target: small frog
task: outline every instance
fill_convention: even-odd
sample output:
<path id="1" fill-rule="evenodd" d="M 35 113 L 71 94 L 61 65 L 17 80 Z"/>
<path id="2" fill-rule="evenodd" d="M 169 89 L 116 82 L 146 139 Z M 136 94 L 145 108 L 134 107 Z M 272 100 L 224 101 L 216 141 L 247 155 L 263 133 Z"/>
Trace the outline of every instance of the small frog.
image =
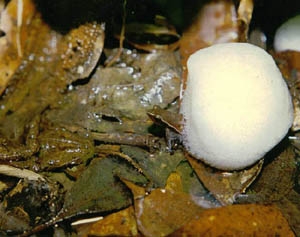
<path id="1" fill-rule="evenodd" d="M 63 167 L 76 165 L 84 163 L 89 158 L 93 157 L 94 153 L 94 144 L 92 139 L 88 137 L 85 137 L 69 131 L 64 128 L 52 126 L 46 123 L 39 124 L 40 120 L 38 119 L 29 124 L 25 144 L 16 145 L 8 140 L 2 138 L 0 141 L 0 160 L 4 163 L 9 163 L 9 164 L 19 168 L 27 168 L 34 171 L 45 170 L 51 170 Z"/>
<path id="2" fill-rule="evenodd" d="M 94 144 L 91 138 L 81 136 L 75 133 L 70 132 L 64 128 L 56 127 L 49 128 L 41 133 L 38 139 L 40 144 L 39 160 L 40 164 L 42 170 L 51 170 L 59 168 L 68 166 L 72 166 L 84 163 L 89 158 L 93 157 L 94 153 Z"/>
<path id="3" fill-rule="evenodd" d="M 152 110 L 151 110 L 147 113 L 150 118 L 157 124 L 166 126 L 166 138 L 168 149 L 171 152 L 178 147 L 178 144 L 182 142 L 181 132 L 182 130 L 182 115 L 165 110 L 156 105 L 155 105 Z"/>

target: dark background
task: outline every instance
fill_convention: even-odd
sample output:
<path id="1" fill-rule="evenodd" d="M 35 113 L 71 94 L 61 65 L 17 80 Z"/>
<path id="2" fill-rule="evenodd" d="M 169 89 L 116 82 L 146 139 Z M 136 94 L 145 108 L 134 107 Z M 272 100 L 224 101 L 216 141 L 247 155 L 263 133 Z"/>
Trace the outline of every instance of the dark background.
<path id="1" fill-rule="evenodd" d="M 49 24 L 56 30 L 65 33 L 71 29 L 87 21 L 92 21 L 107 22 L 107 27 L 122 23 L 123 6 L 124 0 L 34 0 L 45 21 Z M 198 12 L 202 5 L 209 1 L 205 0 L 126 0 L 127 22 L 133 21 L 138 22 L 150 22 L 157 13 L 167 17 L 170 23 L 176 26 L 178 32 L 182 32 L 191 22 L 196 13 Z M 268 44 L 272 44 L 273 37 L 276 30 L 285 20 L 300 13 L 300 0 L 256 0 L 250 29 L 258 27 L 267 34 Z M 240 1 L 234 0 L 237 7 Z"/>

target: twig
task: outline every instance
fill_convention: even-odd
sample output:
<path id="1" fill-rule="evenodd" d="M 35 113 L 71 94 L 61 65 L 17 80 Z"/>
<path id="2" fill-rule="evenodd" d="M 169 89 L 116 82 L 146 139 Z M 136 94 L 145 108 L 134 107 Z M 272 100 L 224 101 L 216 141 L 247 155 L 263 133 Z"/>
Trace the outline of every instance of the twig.
<path id="1" fill-rule="evenodd" d="M 18 0 L 17 9 L 17 32 L 16 39 L 18 54 L 19 57 L 22 57 L 21 40 L 21 30 L 23 15 L 23 0 Z"/>
<path id="2" fill-rule="evenodd" d="M 45 181 L 45 179 L 40 175 L 32 171 L 25 169 L 21 169 L 17 168 L 7 165 L 0 165 L 0 174 L 8 176 L 11 176 L 19 178 L 26 178 L 29 180 L 35 180 L 33 181 L 40 180 Z"/>
<path id="3" fill-rule="evenodd" d="M 105 66 L 108 67 L 109 67 L 117 61 L 120 57 L 122 53 L 123 49 L 123 44 L 125 37 L 125 32 L 126 16 L 126 8 L 127 0 L 124 0 L 123 9 L 122 26 L 120 36 L 119 44 L 119 48 L 117 53 L 111 60 L 107 62 Z"/>

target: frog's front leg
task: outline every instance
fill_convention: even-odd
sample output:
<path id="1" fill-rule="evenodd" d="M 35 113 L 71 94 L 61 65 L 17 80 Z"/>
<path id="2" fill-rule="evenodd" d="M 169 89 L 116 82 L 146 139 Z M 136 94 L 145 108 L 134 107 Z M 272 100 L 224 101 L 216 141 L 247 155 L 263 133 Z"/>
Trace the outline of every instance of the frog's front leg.
<path id="1" fill-rule="evenodd" d="M 0 139 L 0 161 L 12 161 L 25 160 L 29 158 L 35 153 L 39 150 L 39 145 L 37 141 L 37 137 L 39 132 L 39 125 L 40 119 L 41 118 L 37 117 L 30 124 L 29 123 L 27 128 L 28 132 L 26 136 L 25 142 L 25 146 L 24 144 L 17 144 L 14 142 L 2 137 Z"/>
<path id="2" fill-rule="evenodd" d="M 0 160 L 3 161 L 16 161 L 28 158 L 29 157 L 33 154 L 32 150 L 23 145 L 19 144 L 17 145 L 13 145 L 12 142 L 10 142 L 5 139 L 1 138 L 0 145 Z"/>
<path id="3" fill-rule="evenodd" d="M 179 134 L 172 129 L 167 127 L 166 130 L 166 137 L 167 147 L 169 152 L 172 153 L 177 149 L 178 145 L 182 143 L 182 138 L 181 134 Z"/>

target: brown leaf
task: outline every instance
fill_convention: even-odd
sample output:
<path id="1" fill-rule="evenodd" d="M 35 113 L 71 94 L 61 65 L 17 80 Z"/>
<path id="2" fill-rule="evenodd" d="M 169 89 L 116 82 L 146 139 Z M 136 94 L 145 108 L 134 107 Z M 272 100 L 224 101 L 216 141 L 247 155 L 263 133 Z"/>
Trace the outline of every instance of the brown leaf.
<path id="1" fill-rule="evenodd" d="M 179 43 L 178 44 L 179 35 L 176 31 L 175 27 L 168 23 L 166 18 L 160 15 L 156 15 L 153 24 L 137 22 L 127 23 L 125 29 L 126 39 L 128 43 L 132 45 L 136 48 L 150 52 L 153 52 L 159 50 L 169 50 L 173 51 L 178 47 Z"/>
<path id="2" fill-rule="evenodd" d="M 271 156 L 266 158 L 266 162 L 272 161 L 264 166 L 260 176 L 251 188 L 251 190 L 255 191 L 262 199 L 261 201 L 268 202 L 279 200 L 284 197 L 293 189 L 294 185 L 294 181 L 296 169 L 295 160 L 296 155 L 292 146 L 290 144 L 286 149 L 282 150 L 278 148 L 278 152 L 275 153 L 275 158 Z"/>
<path id="3" fill-rule="evenodd" d="M 290 76 L 290 71 L 293 69 L 297 69 L 295 70 L 300 71 L 300 62 L 299 60 L 300 56 L 300 52 L 287 50 L 289 51 L 286 51 L 273 54 L 274 58 L 279 61 L 279 67 L 282 73 L 289 78 Z"/>
<path id="4" fill-rule="evenodd" d="M 253 0 L 240 0 L 240 3 L 238 9 L 238 15 L 239 27 L 240 33 L 239 31 L 240 39 L 241 41 L 246 42 L 248 37 L 248 31 L 252 16 L 253 9 L 254 5 Z"/>
<path id="5" fill-rule="evenodd" d="M 177 56 L 173 52 L 165 51 L 159 51 L 149 54 L 136 53 L 136 51 L 124 49 L 118 64 L 108 68 L 98 67 L 88 84 L 76 87 L 76 90 L 69 94 L 59 108 L 51 111 L 48 115 L 49 120 L 69 127 L 75 124 L 87 129 L 95 132 L 111 134 L 112 133 L 120 133 L 121 136 L 129 133 L 142 134 L 148 134 L 148 129 L 152 122 L 147 115 L 147 111 L 157 104 L 164 108 L 174 108 L 176 103 L 173 103 L 179 95 L 180 87 L 180 62 Z M 109 59 L 114 54 L 106 54 Z"/>
<path id="6" fill-rule="evenodd" d="M 170 128 L 174 129 L 177 133 L 181 133 L 182 131 L 182 115 L 177 113 L 171 112 L 161 108 L 157 105 L 155 105 L 152 110 L 148 111 L 148 116 L 156 123 L 169 126 Z"/>
<path id="7" fill-rule="evenodd" d="M 53 106 L 58 104 L 62 93 L 68 84 L 89 74 L 97 62 L 102 50 L 104 35 L 104 29 L 100 24 L 92 23 L 88 23 L 70 31 L 67 35 L 62 35 L 50 29 L 42 20 L 40 14 L 36 13 L 33 17 L 26 31 L 28 34 L 24 42 L 30 42 L 23 51 L 23 58 L 20 65 L 9 82 L 9 91 L 3 99 L 1 106 L 3 108 L 0 112 L 1 128 L 1 133 L 6 137 L 18 141 L 23 134 L 25 125 L 49 106 Z"/>
<path id="8" fill-rule="evenodd" d="M 204 185 L 215 197 L 219 201 L 224 205 L 232 204 L 236 195 L 244 192 L 248 186 L 252 183 L 260 172 L 263 162 L 262 160 L 250 168 L 239 171 L 227 172 L 229 171 L 224 172 L 219 170 L 214 169 L 206 165 L 202 162 L 193 158 L 187 154 L 186 155 L 187 159 Z"/>
<path id="9" fill-rule="evenodd" d="M 134 209 L 131 205 L 130 207 L 115 213 L 109 215 L 105 217 L 96 217 L 96 219 L 101 219 L 95 222 L 95 218 L 85 219 L 80 220 L 72 223 L 72 225 L 76 230 L 78 236 L 82 237 L 95 236 L 93 237 L 100 236 L 140 236 L 138 232 L 134 213 Z"/>
<path id="10" fill-rule="evenodd" d="M 294 120 L 292 128 L 293 131 L 296 131 L 300 129 L 300 98 L 299 94 L 300 84 L 300 52 L 294 51 L 286 51 L 278 53 L 273 53 L 273 56 L 277 62 L 278 65 L 280 70 L 287 82 L 290 88 L 290 91 L 293 98 L 294 108 Z"/>
<path id="11" fill-rule="evenodd" d="M 20 26 L 17 25 L 18 11 L 18 0 L 13 0 L 8 3 L 6 8 L 0 14 L 0 28 L 6 35 L 0 38 L 0 69 L 1 67 L 0 76 L 0 94 L 2 94 L 12 76 L 19 66 L 22 60 L 22 56 L 18 54 L 18 50 L 22 52 L 25 50 L 27 50 L 33 46 L 33 41 L 28 40 L 30 33 L 29 29 L 31 28 L 32 19 L 36 12 L 33 4 L 31 0 L 23 0 L 22 22 L 26 22 L 27 23 Z"/>
<path id="12" fill-rule="evenodd" d="M 118 158 L 116 154 L 109 156 L 108 154 L 106 158 L 93 159 L 90 165 L 86 168 L 73 186 L 65 195 L 64 209 L 57 218 L 65 218 L 80 214 L 93 213 L 103 213 L 121 209 L 129 206 L 132 202 L 130 192 L 128 189 L 117 177 L 123 178 L 146 186 L 147 181 L 146 178 L 126 161 Z"/>
<path id="13" fill-rule="evenodd" d="M 251 204 L 247 205 L 236 205 L 207 210 L 199 214 L 198 218 L 192 221 L 174 233 L 169 236 L 172 237 L 177 237 L 182 236 L 186 237 L 209 236 L 228 236 L 237 237 L 241 236 L 246 237 L 254 236 L 258 237 L 271 236 L 281 236 L 290 237 L 295 236 L 291 230 L 286 220 L 278 209 L 274 206 L 269 206 Z"/>
<path id="14" fill-rule="evenodd" d="M 209 46 L 218 43 L 234 42 L 238 40 L 238 29 L 237 14 L 234 5 L 232 1 L 224 0 L 219 1 L 211 1 L 204 6 L 196 17 L 194 21 L 190 27 L 184 32 L 182 37 L 180 41 L 180 51 L 182 58 L 183 72 L 183 76 L 185 82 L 186 79 L 186 73 L 187 75 L 186 64 L 187 60 L 190 55 L 198 50 Z"/>
<path id="15" fill-rule="evenodd" d="M 130 184 L 128 186 L 132 191 L 135 197 L 134 204 L 139 231 L 146 236 L 152 237 L 165 236 L 171 233 L 189 221 L 197 215 L 202 212 L 203 209 L 194 203 L 190 195 L 183 192 L 182 189 L 181 177 L 176 173 L 172 173 L 169 177 L 165 189 L 156 189 L 148 195 L 141 196 L 143 192 L 140 187 L 136 187 L 136 185 Z"/>
<path id="16" fill-rule="evenodd" d="M 291 227 L 294 231 L 297 236 L 300 236 L 300 195 L 296 192 L 293 189 L 291 192 L 279 201 L 275 203 L 278 208 L 280 209 L 283 215 L 287 220 Z"/>
<path id="17" fill-rule="evenodd" d="M 92 236 L 96 237 L 97 236 L 137 236 L 138 234 L 137 226 L 134 213 L 134 209 L 131 205 L 130 207 L 115 213 L 109 215 L 105 217 L 101 220 L 91 224 L 80 226 L 77 229 L 78 234 L 82 237 Z"/>

